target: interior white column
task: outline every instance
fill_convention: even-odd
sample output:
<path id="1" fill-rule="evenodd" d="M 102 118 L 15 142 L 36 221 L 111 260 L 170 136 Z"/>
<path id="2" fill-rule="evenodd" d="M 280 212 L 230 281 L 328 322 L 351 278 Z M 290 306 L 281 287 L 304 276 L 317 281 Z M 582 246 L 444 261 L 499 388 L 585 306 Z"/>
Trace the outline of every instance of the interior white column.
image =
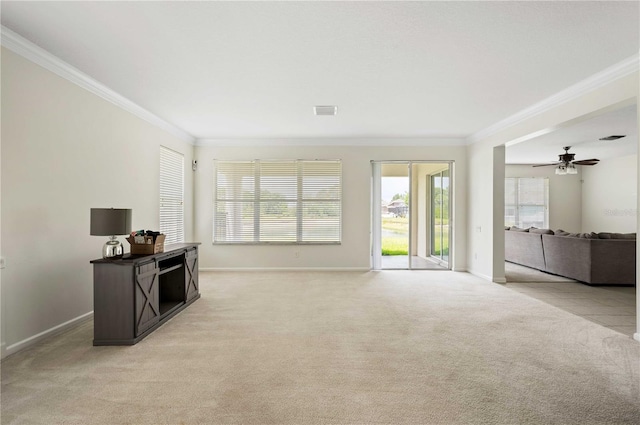
<path id="1" fill-rule="evenodd" d="M 636 331 L 634 334 L 634 339 L 640 342 L 640 285 L 638 284 L 640 281 L 640 244 L 638 238 L 636 238 Z M 638 148 L 638 167 L 637 180 L 638 188 L 640 191 L 640 137 L 637 142 Z M 636 233 L 640 228 L 640 216 L 638 213 L 640 210 L 640 197 L 637 197 L 637 207 L 636 212 L 637 222 Z M 640 95 L 636 97 L 636 106 L 638 118 L 637 121 L 637 126 L 640 130 L 640 107 L 638 104 L 638 100 L 640 100 Z"/>
<path id="2" fill-rule="evenodd" d="M 504 227 L 505 181 L 505 145 L 493 147 L 493 242 L 492 257 L 493 255 L 492 278 L 493 282 L 502 283 L 506 283 L 505 274 L 504 260 L 505 254 Z"/>
<path id="3" fill-rule="evenodd" d="M 1 231 L 0 234 L 0 358 L 5 358 L 5 350 L 6 346 L 4 336 L 5 338 L 4 325 L 5 321 L 3 319 L 4 310 L 2 307 L 3 300 L 2 297 L 2 286 L 1 279 L 2 273 L 1 271 L 4 267 L 4 260 L 2 256 L 1 239 Z M 0 166 L 0 189 L 1 187 L 1 164 Z M 0 193 L 0 212 L 1 210 L 1 191 Z M 1 227 L 1 213 L 0 215 L 0 229 Z"/>

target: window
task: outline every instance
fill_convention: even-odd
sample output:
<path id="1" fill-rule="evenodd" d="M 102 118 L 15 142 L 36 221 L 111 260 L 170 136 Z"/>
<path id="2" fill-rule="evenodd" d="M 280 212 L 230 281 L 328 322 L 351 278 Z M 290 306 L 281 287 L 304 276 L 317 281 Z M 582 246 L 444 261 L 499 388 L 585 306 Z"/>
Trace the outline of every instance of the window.
<path id="1" fill-rule="evenodd" d="M 341 219 L 342 169 L 340 160 L 285 160 L 225 161 L 215 160 L 214 165 L 214 220 L 213 243 L 259 243 L 328 244 L 341 242 Z"/>
<path id="2" fill-rule="evenodd" d="M 523 228 L 533 227 L 542 228 L 548 228 L 549 224 L 548 215 L 548 200 L 549 196 L 548 183 L 548 178 L 505 178 L 505 226 L 515 226 Z"/>
<path id="3" fill-rule="evenodd" d="M 164 147 L 160 147 L 160 232 L 165 234 L 165 243 L 167 244 L 184 242 L 184 156 L 181 154 Z"/>

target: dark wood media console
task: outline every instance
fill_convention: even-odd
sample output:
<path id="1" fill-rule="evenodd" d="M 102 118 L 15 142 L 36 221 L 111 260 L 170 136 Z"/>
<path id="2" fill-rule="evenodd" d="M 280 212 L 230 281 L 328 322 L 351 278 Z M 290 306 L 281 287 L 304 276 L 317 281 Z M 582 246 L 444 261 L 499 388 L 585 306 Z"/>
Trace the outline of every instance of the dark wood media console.
<path id="1" fill-rule="evenodd" d="M 176 314 L 200 298 L 198 278 L 198 243 L 170 244 L 163 253 L 148 255 L 135 255 L 127 254 L 120 259 L 112 260 L 99 259 L 91 261 L 94 267 L 94 336 L 93 345 L 133 345 L 144 338 Z"/>

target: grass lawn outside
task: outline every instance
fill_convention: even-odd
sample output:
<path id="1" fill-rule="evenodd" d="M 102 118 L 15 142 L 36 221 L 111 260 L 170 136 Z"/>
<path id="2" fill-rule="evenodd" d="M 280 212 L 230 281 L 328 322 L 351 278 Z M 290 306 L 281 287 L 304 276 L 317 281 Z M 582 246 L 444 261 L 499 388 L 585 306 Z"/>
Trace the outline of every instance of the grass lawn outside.
<path id="1" fill-rule="evenodd" d="M 381 239 L 382 250 L 382 255 L 408 255 L 408 239 L 409 223 L 407 217 L 382 217 L 382 225 L 383 235 Z M 449 253 L 449 230 L 448 219 L 444 219 L 442 249 L 446 257 Z M 440 256 L 441 250 L 439 246 L 434 251 L 433 255 Z"/>
<path id="2" fill-rule="evenodd" d="M 382 217 L 382 229 L 384 234 L 381 239 L 382 251 L 382 255 L 408 255 L 408 237 L 409 223 L 407 217 Z"/>
<path id="3" fill-rule="evenodd" d="M 390 236 L 382 238 L 382 255 L 408 255 L 408 238 L 405 236 L 399 236 L 395 237 Z"/>

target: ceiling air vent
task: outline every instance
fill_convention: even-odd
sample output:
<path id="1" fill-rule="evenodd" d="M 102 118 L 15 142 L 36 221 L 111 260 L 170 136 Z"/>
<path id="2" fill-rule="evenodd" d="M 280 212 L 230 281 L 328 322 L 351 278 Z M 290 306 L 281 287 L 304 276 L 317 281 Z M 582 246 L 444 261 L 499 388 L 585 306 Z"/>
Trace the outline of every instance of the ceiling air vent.
<path id="1" fill-rule="evenodd" d="M 325 106 L 314 106 L 314 114 L 318 116 L 333 116 L 337 114 L 337 106 L 327 105 Z"/>
<path id="2" fill-rule="evenodd" d="M 607 141 L 616 140 L 624 137 L 627 135 L 613 135 L 605 137 L 598 139 L 600 140 Z"/>

